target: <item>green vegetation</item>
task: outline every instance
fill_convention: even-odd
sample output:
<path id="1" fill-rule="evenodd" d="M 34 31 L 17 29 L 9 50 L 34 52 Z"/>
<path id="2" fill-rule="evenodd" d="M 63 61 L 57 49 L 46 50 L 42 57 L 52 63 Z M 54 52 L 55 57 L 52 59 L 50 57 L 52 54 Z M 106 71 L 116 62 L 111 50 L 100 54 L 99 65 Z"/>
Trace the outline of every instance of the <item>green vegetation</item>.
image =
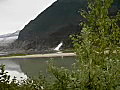
<path id="1" fill-rule="evenodd" d="M 75 49 L 75 50 L 78 56 L 78 59 L 74 65 L 73 63 L 73 69 L 71 70 L 66 69 L 62 67 L 61 68 L 57 68 L 51 61 L 49 64 L 49 71 L 53 74 L 56 79 L 52 81 L 48 81 L 42 76 L 39 77 L 39 80 L 32 80 L 32 79 L 24 81 L 22 84 L 14 83 L 16 81 L 9 82 L 9 77 L 4 73 L 4 69 L 2 67 L 1 70 L 2 70 L 0 74 L 1 74 L 2 81 L 0 83 L 0 90 L 22 90 L 20 89 L 27 90 L 77 90 L 120 90 L 120 46 L 119 48 L 120 42 L 120 28 L 118 24 L 120 20 L 120 12 L 119 14 L 118 12 L 116 16 L 110 16 L 108 12 L 108 10 L 113 2 L 113 0 L 89 0 L 89 4 L 88 6 L 89 10 L 88 12 L 84 11 L 81 13 L 83 17 L 88 21 L 80 23 L 84 26 L 80 35 L 76 35 L 72 36 L 71 35 Z"/>
<path id="2" fill-rule="evenodd" d="M 5 57 L 16 56 L 24 56 L 29 54 L 7 54 L 9 55 L 0 56 L 1 57 Z"/>
<path id="3" fill-rule="evenodd" d="M 63 53 L 74 53 L 74 49 L 73 48 L 69 48 L 69 49 L 62 50 Z"/>

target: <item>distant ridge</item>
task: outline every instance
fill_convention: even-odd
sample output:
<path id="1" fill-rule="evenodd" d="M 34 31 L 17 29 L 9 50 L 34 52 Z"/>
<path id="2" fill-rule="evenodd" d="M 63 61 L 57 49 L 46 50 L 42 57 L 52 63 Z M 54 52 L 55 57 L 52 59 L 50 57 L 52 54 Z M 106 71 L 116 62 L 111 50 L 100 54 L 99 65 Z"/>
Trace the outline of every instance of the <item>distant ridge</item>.
<path id="1" fill-rule="evenodd" d="M 0 38 L 2 38 L 14 36 L 18 36 L 20 31 L 19 29 L 18 31 L 11 33 L 0 35 Z"/>
<path id="2" fill-rule="evenodd" d="M 18 39 L 18 37 L 20 30 L 17 31 L 13 33 L 6 34 L 2 35 L 0 35 L 0 46 L 7 46 L 12 43 L 16 40 Z"/>

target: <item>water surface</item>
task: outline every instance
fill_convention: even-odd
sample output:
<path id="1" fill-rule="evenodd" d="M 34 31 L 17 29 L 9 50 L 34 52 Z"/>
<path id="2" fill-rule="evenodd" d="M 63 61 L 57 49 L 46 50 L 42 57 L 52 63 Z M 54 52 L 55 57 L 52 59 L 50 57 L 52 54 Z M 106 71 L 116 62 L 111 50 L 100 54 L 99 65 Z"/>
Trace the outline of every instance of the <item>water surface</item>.
<path id="1" fill-rule="evenodd" d="M 22 77 L 27 78 L 27 76 L 31 77 L 35 77 L 36 75 L 36 78 L 39 74 L 39 72 L 42 72 L 42 74 L 46 74 L 48 73 L 47 70 L 47 65 L 48 67 L 47 62 L 48 61 L 52 60 L 49 58 L 20 58 L 18 59 L 6 59 L 0 60 L 0 64 L 2 64 L 6 65 L 6 71 L 10 73 L 9 74 L 13 77 L 15 76 L 19 79 Z M 57 66 L 59 67 L 63 66 L 61 67 L 65 67 L 71 69 L 71 65 L 75 62 L 75 57 L 66 57 L 62 58 L 61 57 L 57 58 L 52 58 L 52 59 Z"/>

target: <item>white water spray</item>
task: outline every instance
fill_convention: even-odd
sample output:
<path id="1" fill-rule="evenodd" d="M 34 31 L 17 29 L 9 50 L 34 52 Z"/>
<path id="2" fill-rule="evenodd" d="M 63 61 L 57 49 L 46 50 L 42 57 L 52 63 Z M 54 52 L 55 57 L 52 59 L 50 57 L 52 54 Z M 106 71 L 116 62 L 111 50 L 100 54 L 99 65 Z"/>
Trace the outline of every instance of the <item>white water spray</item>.
<path id="1" fill-rule="evenodd" d="M 58 45 L 54 50 L 59 51 L 60 48 L 63 44 L 63 42 L 62 42 L 59 44 Z"/>

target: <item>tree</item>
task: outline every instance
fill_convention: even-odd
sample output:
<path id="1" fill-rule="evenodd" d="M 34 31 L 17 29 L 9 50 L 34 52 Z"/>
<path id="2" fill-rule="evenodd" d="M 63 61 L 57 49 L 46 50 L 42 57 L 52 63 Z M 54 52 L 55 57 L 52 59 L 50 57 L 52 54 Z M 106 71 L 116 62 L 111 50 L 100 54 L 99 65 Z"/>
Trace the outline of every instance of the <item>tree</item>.
<path id="1" fill-rule="evenodd" d="M 120 77 L 119 79 L 120 71 L 120 32 L 120 28 L 118 25 L 119 19 L 120 21 L 120 16 L 119 11 L 116 16 L 109 16 L 109 12 L 108 11 L 111 6 L 111 5 L 113 2 L 113 0 L 89 0 L 89 3 L 88 8 L 89 8 L 88 12 L 84 11 L 83 10 L 82 15 L 87 21 L 80 24 L 84 26 L 83 27 L 81 35 L 78 35 L 77 38 L 73 38 L 74 40 L 74 44 L 77 54 L 79 57 L 79 61 L 78 65 L 80 72 L 79 72 L 82 79 L 81 83 L 85 85 L 88 89 L 98 89 L 102 90 L 107 89 L 109 90 L 119 88 L 116 86 L 120 86 Z M 82 38 L 82 40 L 80 41 L 78 40 Z"/>
<path id="2" fill-rule="evenodd" d="M 72 36 L 73 43 L 78 57 L 77 63 L 74 66 L 73 70 L 71 71 L 65 69 L 61 69 L 55 68 L 54 64 L 51 70 L 58 80 L 57 86 L 56 89 L 59 85 L 59 90 L 63 90 L 62 88 L 64 85 L 64 90 L 70 89 L 71 90 L 91 90 L 113 90 L 120 89 L 120 42 L 120 28 L 118 25 L 120 18 L 120 13 L 118 12 L 116 16 L 110 16 L 109 13 L 109 9 L 110 9 L 113 2 L 113 0 L 87 0 L 89 1 L 88 6 L 88 11 L 84 11 L 84 9 L 81 14 L 86 20 L 86 21 L 81 23 L 82 27 L 83 26 L 81 34 L 76 35 Z"/>

